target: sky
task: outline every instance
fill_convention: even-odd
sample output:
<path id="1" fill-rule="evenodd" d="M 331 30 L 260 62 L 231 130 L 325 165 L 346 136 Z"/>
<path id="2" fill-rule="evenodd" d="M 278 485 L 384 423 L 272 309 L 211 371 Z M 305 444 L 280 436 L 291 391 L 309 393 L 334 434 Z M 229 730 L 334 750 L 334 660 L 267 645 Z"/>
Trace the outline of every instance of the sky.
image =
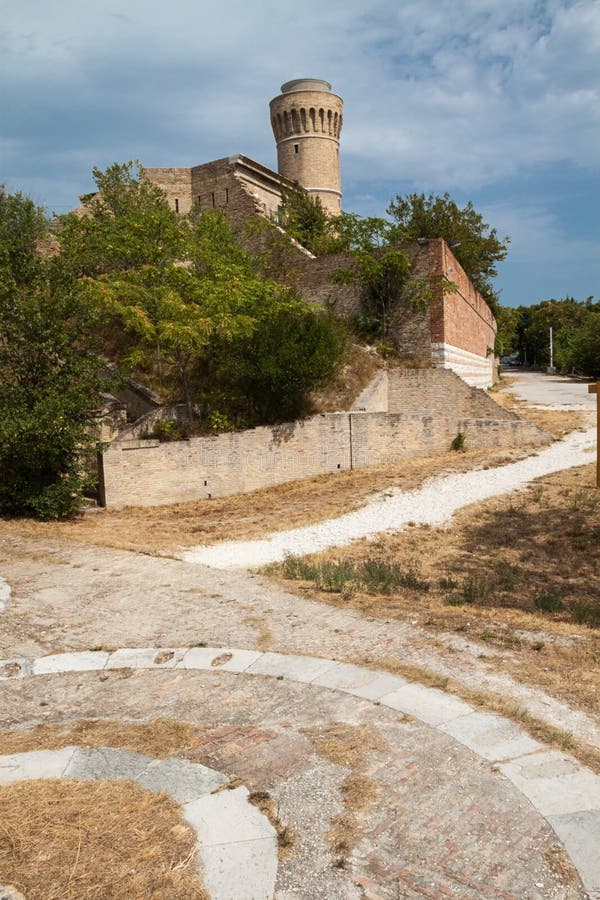
<path id="1" fill-rule="evenodd" d="M 92 167 L 138 159 L 146 166 L 186 166 L 240 153 L 276 169 L 275 145 L 269 122 L 268 103 L 285 81 L 302 77 L 327 79 L 346 104 L 340 150 L 344 209 L 366 215 L 384 215 L 391 198 L 413 192 L 448 194 L 461 206 L 470 200 L 500 236 L 511 235 L 510 251 L 495 282 L 505 306 L 528 305 L 548 298 L 600 296 L 600 0 L 303 0 L 302 4 L 283 0 L 168 0 L 0 0 L 0 179 L 10 191 L 22 191 L 52 212 L 63 213 L 77 205 L 79 195 L 93 189 Z"/>

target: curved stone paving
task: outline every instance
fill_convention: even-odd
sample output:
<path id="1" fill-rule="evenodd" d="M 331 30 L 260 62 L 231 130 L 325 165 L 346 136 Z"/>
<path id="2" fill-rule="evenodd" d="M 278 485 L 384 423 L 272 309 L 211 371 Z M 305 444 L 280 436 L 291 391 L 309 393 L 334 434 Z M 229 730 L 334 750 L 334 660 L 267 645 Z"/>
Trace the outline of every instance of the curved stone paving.
<path id="1" fill-rule="evenodd" d="M 188 648 L 124 648 L 113 652 L 97 651 L 58 654 L 34 659 L 8 659 L 0 662 L 0 676 L 6 679 L 18 679 L 42 675 L 124 669 L 147 670 L 196 670 L 262 676 L 339 691 L 408 715 L 462 744 L 488 763 L 492 763 L 527 799 L 551 826 L 566 848 L 591 898 L 600 898 L 600 859 L 597 850 L 600 843 L 600 778 L 568 754 L 550 749 L 532 738 L 510 721 L 498 716 L 478 711 L 455 696 L 405 680 L 399 676 L 321 658 L 218 647 Z"/>
<path id="2" fill-rule="evenodd" d="M 68 746 L 57 750 L 45 750 L 0 756 L 0 786 L 22 780 L 45 778 L 66 778 L 97 781 L 114 780 L 133 780 L 143 787 L 155 792 L 165 791 L 181 804 L 184 818 L 195 830 L 199 840 L 199 859 L 202 865 L 204 882 L 213 900 L 231 900 L 231 884 L 236 884 L 235 896 L 241 900 L 273 897 L 278 858 L 276 831 L 266 817 L 248 801 L 249 791 L 244 787 L 218 791 L 230 779 L 221 773 L 203 765 L 176 758 L 158 760 L 139 754 L 112 748 L 88 749 Z M 239 878 L 239 871 L 244 871 L 243 882 Z"/>

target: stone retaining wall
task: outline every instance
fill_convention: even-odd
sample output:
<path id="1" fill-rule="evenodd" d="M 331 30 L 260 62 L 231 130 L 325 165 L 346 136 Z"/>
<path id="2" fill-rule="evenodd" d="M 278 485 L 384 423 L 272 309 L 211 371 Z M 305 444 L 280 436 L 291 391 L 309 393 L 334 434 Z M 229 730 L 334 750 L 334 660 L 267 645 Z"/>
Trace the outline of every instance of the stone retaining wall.
<path id="1" fill-rule="evenodd" d="M 100 460 L 101 503 L 113 509 L 128 505 L 149 506 L 224 496 L 339 471 L 394 462 L 405 458 L 436 455 L 447 451 L 458 432 L 463 432 L 468 448 L 507 447 L 524 444 L 538 446 L 549 443 L 551 437 L 530 423 L 517 419 L 508 421 L 486 419 L 396 414 L 374 413 L 333 413 L 274 427 L 263 427 L 247 431 L 162 444 L 154 440 L 115 441 Z"/>

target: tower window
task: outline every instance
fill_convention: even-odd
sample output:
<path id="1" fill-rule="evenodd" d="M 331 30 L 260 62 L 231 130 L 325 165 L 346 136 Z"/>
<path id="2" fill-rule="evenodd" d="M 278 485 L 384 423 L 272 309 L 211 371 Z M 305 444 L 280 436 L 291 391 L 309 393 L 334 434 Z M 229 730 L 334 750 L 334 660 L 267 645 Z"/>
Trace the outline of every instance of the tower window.
<path id="1" fill-rule="evenodd" d="M 175 202 L 175 209 L 176 213 L 179 213 L 179 200 L 176 198 L 174 202 Z"/>
<path id="2" fill-rule="evenodd" d="M 211 199 L 212 207 L 215 208 L 215 194 L 213 191 L 211 194 Z"/>
<path id="3" fill-rule="evenodd" d="M 294 153 L 297 154 L 299 153 L 299 146 L 296 142 L 293 146 L 294 146 Z"/>

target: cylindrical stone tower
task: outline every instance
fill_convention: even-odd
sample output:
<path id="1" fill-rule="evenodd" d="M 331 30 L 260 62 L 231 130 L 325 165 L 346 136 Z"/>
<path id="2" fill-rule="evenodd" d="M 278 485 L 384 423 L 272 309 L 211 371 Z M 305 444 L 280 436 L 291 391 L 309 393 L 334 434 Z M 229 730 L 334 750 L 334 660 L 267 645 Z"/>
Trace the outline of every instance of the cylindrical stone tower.
<path id="1" fill-rule="evenodd" d="M 333 216 L 341 212 L 341 190 L 339 160 L 339 141 L 342 124 L 343 100 L 331 92 L 331 86 L 328 82 L 317 79 L 296 79 L 282 85 L 280 94 L 270 102 L 271 122 L 277 145 L 279 174 L 297 183 L 310 194 L 318 196 L 325 210 Z"/>

